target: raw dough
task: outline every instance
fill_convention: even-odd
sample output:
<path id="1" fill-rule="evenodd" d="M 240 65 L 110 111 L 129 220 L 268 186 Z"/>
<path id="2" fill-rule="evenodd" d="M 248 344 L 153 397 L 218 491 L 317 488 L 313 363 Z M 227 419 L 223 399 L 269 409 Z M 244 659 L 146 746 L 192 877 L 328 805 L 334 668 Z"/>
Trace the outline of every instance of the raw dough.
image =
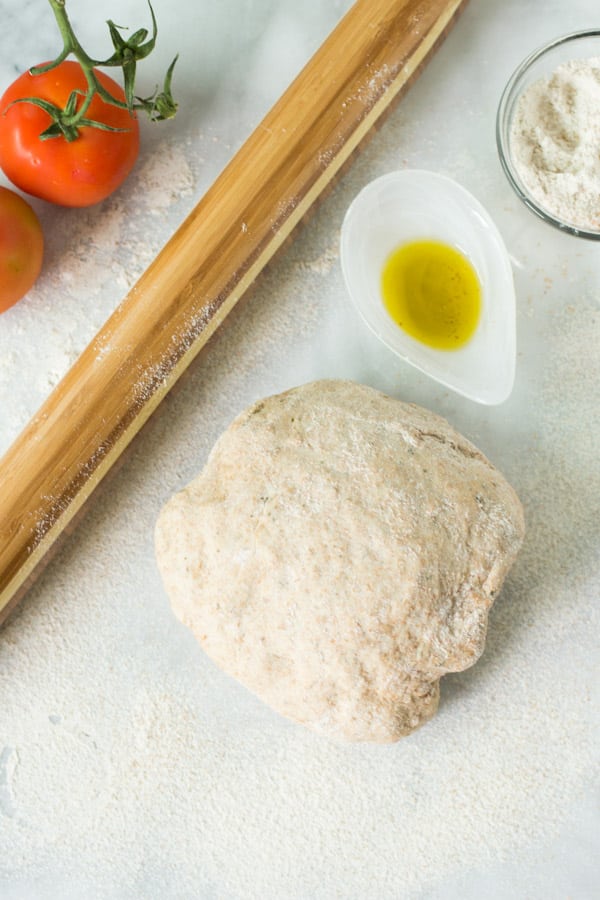
<path id="1" fill-rule="evenodd" d="M 217 442 L 201 475 L 164 506 L 156 527 L 157 560 L 175 612 L 215 662 L 279 712 L 333 738 L 355 741 L 395 741 L 432 717 L 438 705 L 440 675 L 465 669 L 477 660 L 484 648 L 488 611 L 520 547 L 524 531 L 522 509 L 516 494 L 492 464 L 441 417 L 349 381 L 315 382 L 256 403 L 236 419 Z"/>

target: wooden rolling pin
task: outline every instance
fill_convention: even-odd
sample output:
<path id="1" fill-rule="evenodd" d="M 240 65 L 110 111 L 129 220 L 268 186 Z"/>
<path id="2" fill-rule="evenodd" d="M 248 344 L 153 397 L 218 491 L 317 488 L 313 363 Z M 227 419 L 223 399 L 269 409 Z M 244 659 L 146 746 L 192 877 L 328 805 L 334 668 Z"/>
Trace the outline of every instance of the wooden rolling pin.
<path id="1" fill-rule="evenodd" d="M 218 178 L 57 387 L 0 462 L 0 622 L 21 598 L 61 533 L 229 311 L 434 48 L 448 28 L 465 0 L 358 0 Z"/>

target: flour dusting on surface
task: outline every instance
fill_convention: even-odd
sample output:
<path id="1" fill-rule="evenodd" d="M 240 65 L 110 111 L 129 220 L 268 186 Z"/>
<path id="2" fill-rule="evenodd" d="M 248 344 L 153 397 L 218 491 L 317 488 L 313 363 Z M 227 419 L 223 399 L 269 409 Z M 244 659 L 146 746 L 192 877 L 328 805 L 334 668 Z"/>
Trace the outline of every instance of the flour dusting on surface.
<path id="1" fill-rule="evenodd" d="M 163 246 L 165 222 L 171 222 L 173 232 L 192 203 L 195 178 L 184 149 L 164 139 L 147 158 L 142 158 L 122 190 L 98 206 L 80 210 L 53 210 L 53 229 L 46 230 L 47 246 L 42 276 L 26 298 L 2 316 L 0 331 L 0 403 L 3 419 L 0 435 L 0 454 L 7 448 L 100 329 Z M 137 198 L 133 208 L 127 203 L 126 196 L 129 191 Z M 34 381 L 22 377 L 23 371 L 35 373 Z M 105 347 L 99 357 L 107 352 Z"/>
<path id="2" fill-rule="evenodd" d="M 1 635 L 0 688 L 5 698 L 0 737 L 0 880 L 47 878 L 37 896 L 51 897 L 52 882 L 73 884 L 74 871 L 103 898 L 214 896 L 225 878 L 227 899 L 293 896 L 328 900 L 351 878 L 354 895 L 369 900 L 426 896 L 465 870 L 521 859 L 526 866 L 558 837 L 574 801 L 584 796 L 596 761 L 594 733 L 587 720 L 592 699 L 597 608 L 592 582 L 571 579 L 572 566 L 585 573 L 589 554 L 597 553 L 597 510 L 584 502 L 571 504 L 577 480 L 559 465 L 573 453 L 568 437 L 558 435 L 564 385 L 592 405 L 584 374 L 596 365 L 591 340 L 582 356 L 581 343 L 596 312 L 592 297 L 585 306 L 557 314 L 549 344 L 553 356 L 542 374 L 531 434 L 555 434 L 554 446 L 537 446 L 521 465 L 518 487 L 529 517 L 529 533 L 521 556 L 493 610 L 486 653 L 473 670 L 443 680 L 439 717 L 393 748 L 335 745 L 279 718 L 214 667 L 170 615 L 155 587 L 151 535 L 160 500 L 171 490 L 174 471 L 185 481 L 230 412 L 243 406 L 276 365 L 286 371 L 288 336 L 298 328 L 295 281 L 302 274 L 309 299 L 322 316 L 322 274 L 298 267 L 299 259 L 316 259 L 314 238 L 293 252 L 286 266 L 291 297 L 266 309 L 275 283 L 268 274 L 252 303 L 234 317 L 192 374 L 183 392 L 168 401 L 172 409 L 143 436 L 141 459 L 118 477 L 114 490 L 97 498 L 87 533 L 64 551 L 45 579 L 42 604 L 36 591 Z M 577 441 L 577 467 L 590 485 L 597 478 L 592 441 Z M 317 312 L 305 309 L 300 319 L 306 341 L 313 339 Z M 579 424 L 575 409 L 566 424 L 583 438 L 595 417 Z M 187 391 L 190 413 L 177 417 L 179 435 L 173 435 L 172 417 Z M 555 507 L 567 512 L 559 522 L 548 522 L 543 511 Z M 568 597 L 557 603 L 557 586 L 568 583 Z M 556 380 L 556 366 L 571 377 Z M 131 585 L 124 604 L 122 584 Z"/>
<path id="3" fill-rule="evenodd" d="M 517 897 L 587 900 L 597 883 L 598 687 L 597 664 L 600 489 L 598 416 L 600 292 L 597 249 L 548 228 L 517 203 L 502 177 L 493 141 L 493 118 L 503 77 L 497 65 L 499 45 L 519 59 L 553 32 L 565 33 L 589 14 L 589 0 L 551 5 L 542 17 L 536 4 L 482 0 L 467 11 L 401 103 L 286 251 L 274 259 L 137 438 L 121 468 L 101 484 L 84 518 L 0 635 L 0 896 L 5 900 L 354 900 L 505 900 Z M 433 722 L 393 747 L 337 746 L 281 719 L 213 667 L 169 612 L 155 569 L 152 533 L 161 503 L 196 474 L 218 436 L 238 412 L 256 399 L 314 377 L 350 377 L 437 410 L 477 443 L 509 477 L 524 504 L 528 529 L 521 557 L 493 608 L 486 651 L 475 668 L 442 681 L 440 712 Z M 138 199 L 136 174 L 100 208 L 77 212 L 38 209 L 49 227 L 45 272 L 29 297 L 0 317 L 0 453 L 35 412 L 55 381 L 95 334 L 249 131 L 304 61 L 323 36 L 325 14 L 331 23 L 351 6 L 350 0 L 321 4 L 243 0 L 241 23 L 231 18 L 231 4 L 175 4 L 194 24 L 184 31 L 157 7 L 162 43 L 182 50 L 174 81 L 186 87 L 174 129 L 160 133 L 175 164 L 166 186 L 147 149 L 137 170 L 147 169 L 159 215 Z M 344 212 L 367 181 L 402 166 L 434 168 L 451 174 L 489 205 L 515 261 L 519 350 L 515 391 L 504 406 L 484 410 L 438 387 L 387 352 L 354 316 L 346 295 L 335 247 Z M 0 2 L 12 24 L 39 22 L 32 3 Z M 32 37 L 19 50 L 23 65 L 38 57 Z M 16 70 L 16 51 L 1 63 L 6 83 Z M 94 349 L 99 356 L 119 352 L 107 343 Z"/>
<path id="4" fill-rule="evenodd" d="M 154 154 L 145 161 L 136 173 L 136 177 L 140 188 L 140 198 L 144 206 L 153 214 L 158 214 L 182 197 L 188 196 L 192 193 L 195 183 L 191 168 L 183 149 L 173 143 L 162 141 L 155 149 Z"/>

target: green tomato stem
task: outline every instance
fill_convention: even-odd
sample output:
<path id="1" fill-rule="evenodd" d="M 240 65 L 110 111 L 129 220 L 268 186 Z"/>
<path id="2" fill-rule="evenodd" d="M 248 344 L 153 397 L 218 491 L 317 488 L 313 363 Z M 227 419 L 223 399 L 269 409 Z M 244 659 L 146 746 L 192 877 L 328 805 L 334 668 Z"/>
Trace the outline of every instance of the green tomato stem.
<path id="1" fill-rule="evenodd" d="M 66 0 L 49 0 L 50 5 L 54 14 L 59 30 L 63 39 L 64 47 L 63 52 L 67 56 L 70 52 L 76 57 L 83 69 L 91 69 L 96 62 L 90 58 L 81 45 L 74 32 L 67 14 L 66 7 Z"/>
<path id="2" fill-rule="evenodd" d="M 76 129 L 77 123 L 83 119 L 93 99 L 94 95 L 98 93 L 104 101 L 116 106 L 124 107 L 127 105 L 117 99 L 100 84 L 94 72 L 94 66 L 102 64 L 99 60 L 92 59 L 83 48 L 74 31 L 66 10 L 66 0 L 48 0 L 53 12 L 60 32 L 63 39 L 63 50 L 57 60 L 63 61 L 67 56 L 72 55 L 76 58 L 85 76 L 88 86 L 88 90 L 82 103 L 74 114 L 64 117 L 64 123 L 70 131 Z"/>
<path id="3" fill-rule="evenodd" d="M 78 125 L 112 129 L 86 118 L 86 114 L 96 94 L 106 103 L 129 111 L 142 110 L 154 121 L 172 117 L 178 108 L 171 94 L 171 78 L 177 56 L 168 69 L 162 93 L 144 99 L 134 95 L 134 86 L 136 62 L 146 57 L 154 48 L 157 35 L 157 25 L 152 5 L 148 0 L 153 28 L 151 37 L 147 40 L 148 33 L 146 29 L 139 29 L 126 41 L 120 34 L 119 27 L 109 20 L 108 24 L 114 50 L 113 54 L 103 61 L 90 57 L 77 38 L 66 11 L 66 0 L 48 0 L 52 10 L 63 41 L 63 49 L 52 62 L 30 69 L 32 75 L 41 74 L 55 68 L 69 56 L 74 56 L 81 68 L 87 83 L 87 91 L 81 92 L 83 100 L 78 107 L 68 104 L 63 111 L 54 106 L 55 111 L 51 113 L 52 123 L 40 137 L 44 139 L 61 136 L 70 141 L 78 137 Z M 98 66 L 120 67 L 124 76 L 126 101 L 116 97 L 100 83 L 95 71 Z M 23 98 L 21 102 L 36 102 L 36 98 Z"/>

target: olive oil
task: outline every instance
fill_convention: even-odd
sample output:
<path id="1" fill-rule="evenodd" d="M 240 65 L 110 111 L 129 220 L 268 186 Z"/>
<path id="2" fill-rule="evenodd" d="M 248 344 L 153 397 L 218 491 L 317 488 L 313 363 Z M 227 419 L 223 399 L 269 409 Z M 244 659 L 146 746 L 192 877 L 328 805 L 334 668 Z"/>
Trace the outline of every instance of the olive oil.
<path id="1" fill-rule="evenodd" d="M 453 350 L 464 346 L 474 334 L 480 318 L 482 302 L 480 282 L 472 264 L 456 249 L 441 242 L 429 240 L 419 240 L 405 244 L 393 251 L 386 262 L 382 273 L 381 288 L 385 308 L 393 320 L 409 335 L 425 345 L 441 350 Z"/>

